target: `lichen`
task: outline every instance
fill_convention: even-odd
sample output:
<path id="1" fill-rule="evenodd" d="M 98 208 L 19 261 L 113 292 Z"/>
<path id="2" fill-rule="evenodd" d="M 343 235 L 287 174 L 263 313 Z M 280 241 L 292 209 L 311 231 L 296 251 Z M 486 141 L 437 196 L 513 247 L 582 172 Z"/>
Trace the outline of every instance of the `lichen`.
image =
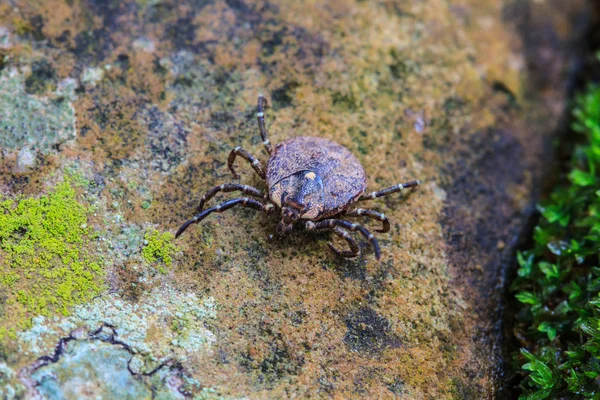
<path id="1" fill-rule="evenodd" d="M 74 138 L 76 133 L 75 124 L 75 111 L 69 99 L 64 93 L 64 88 L 52 98 L 42 97 L 28 94 L 25 89 L 25 78 L 17 70 L 13 69 L 0 74 L 0 103 L 2 107 L 0 111 L 0 148 L 11 149 L 17 149 L 27 145 L 34 145 L 43 151 L 47 150 L 55 145 Z"/>
<path id="2" fill-rule="evenodd" d="M 23 386 L 16 381 L 16 372 L 3 362 L 0 362 L 0 398 L 8 400 L 14 400 L 12 399 L 22 398 Z"/>
<path id="3" fill-rule="evenodd" d="M 19 200 L 0 198 L 0 290 L 6 297 L 3 313 L 5 317 L 0 324 L 0 339 L 6 335 L 14 336 L 15 329 L 31 326 L 31 318 L 38 315 L 47 316 L 57 313 L 67 315 L 71 306 L 88 300 L 102 291 L 103 285 L 103 273 L 100 256 L 87 249 L 92 231 L 88 224 L 89 209 L 79 201 L 68 177 L 47 194 L 39 197 L 23 198 Z"/>
<path id="4" fill-rule="evenodd" d="M 161 234 L 158 230 L 148 230 L 144 237 L 146 244 L 142 250 L 142 254 L 145 260 L 151 263 L 159 261 L 170 267 L 173 260 L 173 255 L 177 249 L 173 243 L 174 235 L 168 231 Z"/>
<path id="5" fill-rule="evenodd" d="M 207 390 L 199 381 L 187 375 L 180 365 L 169 362 L 159 363 L 150 371 L 145 371 L 139 354 L 121 342 L 117 331 L 103 326 L 102 330 L 84 335 L 80 333 L 69 336 L 68 341 L 64 343 L 62 349 L 52 361 L 36 369 L 28 376 L 24 373 L 21 378 L 27 380 L 35 387 L 32 391 L 44 398 L 85 398 L 92 392 L 98 398 L 114 398 L 118 397 L 133 398 L 174 399 L 194 398 L 217 399 L 217 390 Z M 2 364 L 0 364 L 0 380 L 2 375 Z M 206 397 L 207 392 L 210 396 Z"/>
<path id="6" fill-rule="evenodd" d="M 170 288 L 161 288 L 146 294 L 136 303 L 122 300 L 118 294 L 109 294 L 97 298 L 87 304 L 75 306 L 71 315 L 60 320 L 46 321 L 39 318 L 34 328 L 18 333 L 18 342 L 21 353 L 39 355 L 50 353 L 59 338 L 66 336 L 75 329 L 82 327 L 91 332 L 104 324 L 116 327 L 119 335 L 119 340 L 140 355 L 141 359 L 136 359 L 134 364 L 140 372 L 151 370 L 159 363 L 174 358 L 179 361 L 185 360 L 187 354 L 197 354 L 209 349 L 216 340 L 215 335 L 205 327 L 206 322 L 216 317 L 216 305 L 212 296 L 200 300 L 194 293 L 183 293 Z M 165 329 L 165 326 L 178 327 L 177 329 Z"/>
<path id="7" fill-rule="evenodd" d="M 213 388 L 207 387 L 203 387 L 205 388 L 202 388 L 201 392 L 194 397 L 194 400 L 223 400 L 232 399 L 234 398 L 221 396 L 217 390 Z M 247 397 L 244 397 L 240 399 L 244 399 Z"/>
<path id="8" fill-rule="evenodd" d="M 84 71 L 81 79 L 83 84 L 88 84 L 93 87 L 97 85 L 97 83 L 101 81 L 103 79 L 104 75 L 104 69 L 100 68 L 86 68 Z"/>
<path id="9" fill-rule="evenodd" d="M 37 370 L 31 377 L 32 381 L 36 383 L 36 390 L 45 398 L 83 398 L 92 390 L 96 398 L 147 398 L 180 399 L 186 398 L 177 389 L 183 382 L 178 376 L 178 370 L 166 366 L 148 376 L 141 376 L 130 372 L 132 356 L 131 352 L 124 346 L 100 339 L 94 338 L 86 338 L 82 340 L 70 341 L 67 345 L 68 351 L 63 352 L 56 362 L 47 365 Z"/>

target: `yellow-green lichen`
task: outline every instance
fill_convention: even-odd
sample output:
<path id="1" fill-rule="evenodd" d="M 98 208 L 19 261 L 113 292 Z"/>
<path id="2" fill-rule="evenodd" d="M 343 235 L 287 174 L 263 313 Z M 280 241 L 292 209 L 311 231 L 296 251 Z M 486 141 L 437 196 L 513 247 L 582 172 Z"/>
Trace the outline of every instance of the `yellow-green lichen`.
<path id="1" fill-rule="evenodd" d="M 172 263 L 173 255 L 176 250 L 176 246 L 172 243 L 174 236 L 172 233 L 168 232 L 161 233 L 156 230 L 149 230 L 144 237 L 146 244 L 142 250 L 142 254 L 145 260 L 152 263 L 160 260 L 169 267 Z"/>
<path id="2" fill-rule="evenodd" d="M 31 317 L 38 315 L 49 315 L 57 312 L 67 316 L 70 306 L 87 300 L 101 291 L 103 286 L 102 269 L 100 265 L 100 256 L 87 250 L 87 246 L 90 242 L 88 222 L 89 209 L 79 202 L 70 180 L 66 179 L 47 194 L 37 198 L 32 197 L 16 200 L 0 198 L 0 292 L 7 299 L 0 313 L 4 317 L 0 323 L 0 338 L 6 335 L 13 336 L 14 331 L 29 326 Z"/>

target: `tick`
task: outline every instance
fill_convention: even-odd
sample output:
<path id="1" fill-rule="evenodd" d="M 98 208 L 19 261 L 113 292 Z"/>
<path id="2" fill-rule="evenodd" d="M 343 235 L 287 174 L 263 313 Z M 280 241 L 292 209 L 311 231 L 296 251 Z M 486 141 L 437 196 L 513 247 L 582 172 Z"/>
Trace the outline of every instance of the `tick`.
<path id="1" fill-rule="evenodd" d="M 309 231 L 331 231 L 347 242 L 349 250 L 340 250 L 329 241 L 328 246 L 336 254 L 342 257 L 352 258 L 360 254 L 360 248 L 348 232 L 358 232 L 372 245 L 376 259 L 380 259 L 380 247 L 374 235 L 362 226 L 343 219 L 349 217 L 367 217 L 381 222 L 382 227 L 375 232 L 384 233 L 390 231 L 390 223 L 384 214 L 374 210 L 352 207 L 355 203 L 370 200 L 418 186 L 420 181 L 414 180 L 392 186 L 382 190 L 366 193 L 367 184 L 365 171 L 359 162 L 347 148 L 324 138 L 312 137 L 298 137 L 289 139 L 275 146 L 270 143 L 265 123 L 265 107 L 267 103 L 263 96 L 259 94 L 257 116 L 258 126 L 265 150 L 270 155 L 266 166 L 241 147 L 234 147 L 228 158 L 228 166 L 235 179 L 240 178 L 234 168 L 234 161 L 238 156 L 248 161 L 259 176 L 266 181 L 267 195 L 255 187 L 233 183 L 222 184 L 207 191 L 200 200 L 197 213 L 194 217 L 183 224 L 176 233 L 176 237 L 180 236 L 191 224 L 200 222 L 213 213 L 219 213 L 239 205 L 268 213 L 281 210 L 281 219 L 276 230 L 279 235 L 284 237 L 289 235 L 295 224 L 302 225 Z M 239 191 L 248 196 L 232 199 L 210 208 L 204 209 L 205 204 L 219 192 L 233 192 Z"/>

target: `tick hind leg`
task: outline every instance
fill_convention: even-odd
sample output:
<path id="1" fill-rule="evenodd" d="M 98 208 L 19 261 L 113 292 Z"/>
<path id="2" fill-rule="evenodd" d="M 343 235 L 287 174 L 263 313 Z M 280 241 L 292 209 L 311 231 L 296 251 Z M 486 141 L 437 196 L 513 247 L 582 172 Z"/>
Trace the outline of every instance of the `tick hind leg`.
<path id="1" fill-rule="evenodd" d="M 212 207 L 202 211 L 186 222 L 180 227 L 175 236 L 177 239 L 192 223 L 198 223 L 208 216 L 213 213 L 221 213 L 238 205 L 245 207 L 251 208 L 268 213 L 274 209 L 273 204 L 263 204 L 253 199 L 247 198 L 236 198 L 224 202 L 214 207 Z"/>
<path id="2" fill-rule="evenodd" d="M 367 239 L 371 245 L 373 247 L 376 259 L 380 260 L 380 249 L 379 244 L 374 235 L 365 228 L 360 225 L 349 222 L 349 221 L 337 219 L 329 219 L 321 221 L 315 222 L 311 221 L 307 221 L 306 225 L 305 225 L 308 230 L 334 230 L 335 227 L 343 228 L 343 229 L 355 232 L 357 231 Z"/>
<path id="3" fill-rule="evenodd" d="M 254 187 L 250 186 L 232 183 L 229 183 L 214 187 L 205 193 L 200 200 L 197 212 L 201 212 L 203 209 L 205 204 L 218 193 L 220 192 L 229 193 L 227 192 L 241 191 L 245 194 L 258 198 L 267 199 L 267 196 L 258 189 Z"/>
<path id="4" fill-rule="evenodd" d="M 407 188 L 419 186 L 421 182 L 418 180 L 415 180 L 404 183 L 398 184 L 382 190 L 361 195 L 358 201 L 370 200 L 381 197 L 387 195 L 399 192 Z"/>
<path id="5" fill-rule="evenodd" d="M 249 152 L 238 146 L 230 152 L 228 159 L 228 166 L 233 175 L 236 179 L 240 178 L 233 167 L 234 162 L 237 156 L 241 157 L 250 163 L 252 167 L 263 180 L 266 178 L 265 169 L 260 161 L 251 155 Z"/>
<path id="6" fill-rule="evenodd" d="M 339 256 L 346 258 L 352 258 L 356 257 L 360 255 L 360 251 L 359 247 L 354 239 L 349 235 L 348 231 L 336 226 L 333 230 L 333 233 L 345 240 L 348 244 L 351 250 L 340 250 L 333 245 L 332 241 L 327 243 L 331 251 L 332 251 Z"/>
<path id="7" fill-rule="evenodd" d="M 348 210 L 343 213 L 344 216 L 352 217 L 356 217 L 363 216 L 371 218 L 381 222 L 383 227 L 380 229 L 375 229 L 376 232 L 381 233 L 387 233 L 390 229 L 390 223 L 386 216 L 383 213 L 373 210 L 357 208 L 358 209 Z"/>

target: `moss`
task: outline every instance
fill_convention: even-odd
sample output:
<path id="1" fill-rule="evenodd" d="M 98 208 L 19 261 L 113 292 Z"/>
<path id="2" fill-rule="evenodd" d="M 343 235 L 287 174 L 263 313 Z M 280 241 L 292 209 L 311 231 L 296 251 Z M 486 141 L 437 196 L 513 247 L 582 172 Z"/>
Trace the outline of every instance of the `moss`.
<path id="1" fill-rule="evenodd" d="M 92 185 L 92 181 L 91 181 L 84 176 L 82 171 L 77 165 L 73 164 L 71 165 L 67 165 L 64 169 L 65 173 L 69 176 L 69 182 L 73 185 L 84 189 L 88 188 Z"/>
<path id="2" fill-rule="evenodd" d="M 359 106 L 355 97 L 353 93 L 344 93 L 336 92 L 332 94 L 332 99 L 333 105 L 339 107 L 343 111 L 356 111 Z"/>
<path id="3" fill-rule="evenodd" d="M 16 34 L 20 36 L 27 35 L 25 34 L 31 33 L 35 30 L 34 29 L 30 22 L 27 21 L 20 17 L 15 17 L 12 21 L 14 28 Z"/>
<path id="4" fill-rule="evenodd" d="M 25 198 L 18 200 L 4 199 L 0 198 L 0 288 L 6 295 L 6 316 L 0 324 L 0 338 L 9 335 L 17 329 L 29 326 L 31 317 L 38 315 L 50 315 L 57 312 L 67 316 L 70 306 L 87 300 L 101 291 L 103 287 L 101 260 L 99 256 L 88 251 L 86 247 L 90 243 L 88 221 L 89 209 L 78 201 L 70 179 L 66 179 L 47 194 L 37 198 Z"/>
<path id="5" fill-rule="evenodd" d="M 518 254 L 518 277 L 513 283 L 516 299 L 521 303 L 516 315 L 515 331 L 523 346 L 516 358 L 517 366 L 525 376 L 520 385 L 522 399 L 571 398 L 598 398 L 598 381 L 600 374 L 600 275 L 598 252 L 600 240 L 600 87 L 592 86 L 586 94 L 578 98 L 573 129 L 584 136 L 585 140 L 575 150 L 570 173 L 559 187 L 555 189 L 548 202 L 539 207 L 543 218 L 533 232 L 534 246 Z"/>
<path id="6" fill-rule="evenodd" d="M 144 239 L 147 243 L 142 250 L 142 254 L 145 260 L 151 263 L 153 263 L 160 260 L 160 261 L 168 266 L 172 265 L 173 255 L 176 250 L 176 246 L 172 242 L 175 236 L 169 232 L 160 233 L 158 230 L 151 230 L 145 233 Z"/>

